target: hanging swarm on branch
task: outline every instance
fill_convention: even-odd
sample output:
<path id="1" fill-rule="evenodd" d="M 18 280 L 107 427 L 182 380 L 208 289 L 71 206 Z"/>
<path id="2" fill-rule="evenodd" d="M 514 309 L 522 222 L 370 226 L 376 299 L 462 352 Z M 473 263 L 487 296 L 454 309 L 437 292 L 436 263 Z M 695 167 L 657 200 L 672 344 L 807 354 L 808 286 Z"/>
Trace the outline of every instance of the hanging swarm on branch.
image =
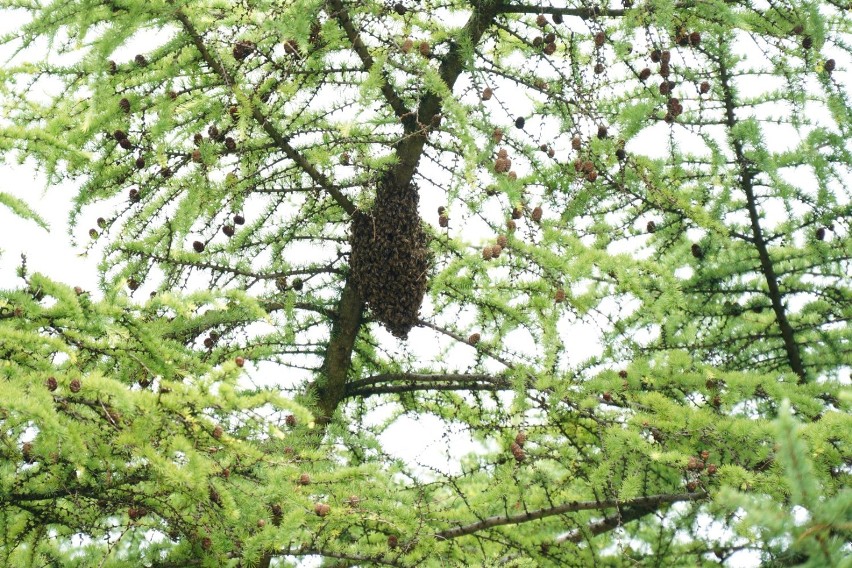
<path id="1" fill-rule="evenodd" d="M 395 187 L 393 183 L 385 181 L 379 184 L 375 203 L 368 212 L 357 211 L 353 218 L 351 241 L 351 271 L 356 288 L 369 307 L 374 318 L 379 321 L 395 336 L 405 338 L 412 327 L 416 325 L 420 308 L 427 288 L 427 273 L 430 261 L 426 235 L 418 211 L 418 190 L 413 184 L 403 187 Z"/>

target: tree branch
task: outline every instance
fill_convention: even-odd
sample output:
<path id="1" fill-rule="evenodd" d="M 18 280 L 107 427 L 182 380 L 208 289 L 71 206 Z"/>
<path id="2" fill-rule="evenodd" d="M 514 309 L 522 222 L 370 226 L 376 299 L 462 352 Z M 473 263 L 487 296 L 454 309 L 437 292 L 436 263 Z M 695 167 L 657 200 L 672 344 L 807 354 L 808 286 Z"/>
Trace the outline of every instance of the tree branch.
<path id="1" fill-rule="evenodd" d="M 378 375 L 370 378 L 352 382 L 347 385 L 345 394 L 347 398 L 360 396 L 364 397 L 382 394 L 413 392 L 425 390 L 440 391 L 492 391 L 507 390 L 513 388 L 512 382 L 507 379 L 490 375 L 456 374 L 441 374 L 433 375 L 409 373 Z M 389 383 L 404 383 L 402 384 L 387 384 Z"/>
<path id="2" fill-rule="evenodd" d="M 560 544 L 568 542 L 577 543 L 583 540 L 608 532 L 624 525 L 630 522 L 641 518 L 658 510 L 656 507 L 631 507 L 622 510 L 599 521 L 593 522 L 583 528 L 579 528 L 558 537 L 553 540 L 554 544 Z"/>
<path id="3" fill-rule="evenodd" d="M 368 378 L 350 382 L 348 387 L 357 388 L 379 385 L 383 383 L 398 382 L 398 381 L 430 383 L 435 382 L 500 382 L 505 379 L 487 374 L 473 374 L 457 373 L 435 374 L 413 373 L 388 373 L 373 376 Z"/>
<path id="4" fill-rule="evenodd" d="M 420 129 L 405 137 L 397 145 L 395 150 L 400 160 L 392 173 L 397 187 L 404 187 L 409 184 L 415 172 L 427 140 L 428 130 Z M 471 46 L 477 45 L 485 32 L 503 7 L 503 0 L 496 0 L 492 2 L 483 2 L 475 7 L 462 32 L 469 40 Z M 452 44 L 440 67 L 439 73 L 448 90 L 452 91 L 454 85 L 464 68 L 464 56 L 459 44 Z M 423 96 L 417 110 L 417 123 L 431 125 L 435 116 L 440 112 L 442 100 L 437 93 L 429 92 Z"/>
<path id="5" fill-rule="evenodd" d="M 587 19 L 598 17 L 621 17 L 627 12 L 623 9 L 583 8 L 560 8 L 551 6 L 511 5 L 505 5 L 498 12 L 504 14 L 514 13 L 519 14 L 559 14 L 563 16 L 576 17 Z"/>
<path id="6" fill-rule="evenodd" d="M 706 492 L 692 492 L 692 493 L 652 495 L 625 501 L 616 500 L 596 501 L 574 501 L 548 508 L 528 512 L 523 514 L 489 517 L 473 523 L 438 532 L 435 536 L 440 539 L 452 539 L 473 534 L 480 531 L 499 526 L 520 524 L 566 513 L 587 510 L 600 510 L 612 508 L 626 508 L 635 507 L 656 509 L 665 504 L 686 501 L 696 501 L 707 497 Z"/>
<path id="7" fill-rule="evenodd" d="M 329 0 L 328 5 L 332 11 L 331 15 L 336 18 L 339 24 L 346 34 L 354 50 L 362 62 L 364 71 L 370 73 L 375 63 L 366 46 L 362 40 L 358 31 L 354 26 L 348 10 L 344 6 L 341 0 Z M 393 110 L 397 117 L 402 118 L 411 114 L 409 110 L 388 81 L 387 75 L 382 71 L 382 83 L 380 89 L 386 100 Z"/>
<path id="8" fill-rule="evenodd" d="M 746 156 L 742 142 L 733 132 L 736 125 L 734 93 L 731 84 L 731 75 L 723 54 L 719 59 L 720 82 L 722 88 L 726 122 L 739 169 L 741 185 L 746 198 L 754 244 L 758 252 L 761 267 L 768 289 L 769 296 L 782 337 L 789 365 L 795 374 L 799 376 L 800 385 L 807 382 L 807 375 L 800 354 L 794 331 L 788 320 L 773 263 L 768 251 L 767 244 L 763 234 L 753 186 L 754 171 L 752 161 Z"/>
<path id="9" fill-rule="evenodd" d="M 351 366 L 351 357 L 355 341 L 361 326 L 364 308 L 364 302 L 356 290 L 351 279 L 347 279 L 338 305 L 337 316 L 332 326 L 331 335 L 324 360 L 322 376 L 309 388 L 318 395 L 319 419 L 321 423 L 327 423 L 331 418 L 336 408 L 345 396 L 348 372 Z"/>
<path id="10" fill-rule="evenodd" d="M 424 319 L 418 319 L 418 325 L 429 328 L 454 339 L 462 343 L 467 343 L 467 339 L 456 333 Z M 514 366 L 511 361 L 505 359 L 499 355 L 485 351 L 488 356 L 510 369 L 514 369 Z"/>
<path id="11" fill-rule="evenodd" d="M 276 145 L 318 185 L 331 195 L 341 208 L 351 215 L 356 211 L 356 205 L 344 195 L 325 175 L 320 172 L 299 152 L 290 144 L 287 137 L 281 134 L 257 106 L 252 105 L 252 116 Z M 207 48 L 201 36 L 183 11 L 179 8 L 174 11 L 176 17 L 192 40 L 195 46 L 208 66 L 213 69 L 232 90 L 235 83 L 234 78 L 221 62 L 216 60 Z"/>

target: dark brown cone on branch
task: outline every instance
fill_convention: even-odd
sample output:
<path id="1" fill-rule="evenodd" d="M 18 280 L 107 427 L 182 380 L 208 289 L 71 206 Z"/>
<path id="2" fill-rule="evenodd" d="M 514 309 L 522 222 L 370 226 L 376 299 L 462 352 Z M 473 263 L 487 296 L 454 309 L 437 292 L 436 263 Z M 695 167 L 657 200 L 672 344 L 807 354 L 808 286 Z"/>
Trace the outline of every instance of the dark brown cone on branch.
<path id="1" fill-rule="evenodd" d="M 513 442 L 510 447 L 510 451 L 517 462 L 521 462 L 525 460 L 526 455 L 525 452 L 521 446 L 515 442 Z"/>
<path id="2" fill-rule="evenodd" d="M 358 211 L 353 217 L 351 236 L 351 272 L 356 288 L 369 307 L 375 319 L 380 322 L 395 336 L 405 338 L 410 330 L 417 324 L 420 308 L 427 288 L 427 275 L 430 265 L 427 236 L 418 213 L 418 191 L 415 185 L 398 186 L 390 179 L 386 179 L 378 184 L 374 206 L 367 212 Z"/>
<path id="3" fill-rule="evenodd" d="M 32 464 L 35 461 L 32 455 L 33 447 L 32 442 L 23 443 L 21 451 L 24 462 L 28 464 Z"/>
<path id="4" fill-rule="evenodd" d="M 532 220 L 536 222 L 540 222 L 542 217 L 543 212 L 542 207 L 538 206 L 533 209 L 531 216 Z"/>
<path id="5" fill-rule="evenodd" d="M 244 40 L 242 41 L 238 41 L 234 46 L 232 52 L 233 56 L 236 60 L 241 61 L 245 59 L 255 51 L 255 44 L 250 41 Z"/>

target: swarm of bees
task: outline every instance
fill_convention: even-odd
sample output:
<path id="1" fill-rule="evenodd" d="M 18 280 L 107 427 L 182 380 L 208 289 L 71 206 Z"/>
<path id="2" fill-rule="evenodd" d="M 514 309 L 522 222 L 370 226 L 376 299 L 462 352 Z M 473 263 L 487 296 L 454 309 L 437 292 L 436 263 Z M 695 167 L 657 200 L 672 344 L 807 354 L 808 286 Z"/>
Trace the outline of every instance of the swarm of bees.
<path id="1" fill-rule="evenodd" d="M 350 260 L 353 282 L 370 309 L 373 317 L 384 325 L 395 336 L 405 338 L 418 319 L 419 312 L 427 287 L 427 273 L 430 263 L 430 256 L 427 245 L 428 240 L 418 213 L 418 190 L 413 184 L 398 186 L 392 182 L 385 180 L 378 185 L 376 199 L 372 208 L 365 212 L 359 211 L 353 216 L 351 236 L 351 256 Z"/>

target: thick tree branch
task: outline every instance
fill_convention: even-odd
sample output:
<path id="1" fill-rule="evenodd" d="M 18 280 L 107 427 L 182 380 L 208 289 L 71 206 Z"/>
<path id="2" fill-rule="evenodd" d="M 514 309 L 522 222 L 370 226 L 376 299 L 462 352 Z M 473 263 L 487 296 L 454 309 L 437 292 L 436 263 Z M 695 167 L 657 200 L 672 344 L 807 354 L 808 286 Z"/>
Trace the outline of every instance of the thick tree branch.
<path id="1" fill-rule="evenodd" d="M 440 539 L 452 539 L 473 534 L 480 531 L 500 526 L 520 524 L 562 514 L 586 510 L 601 510 L 613 508 L 658 508 L 663 505 L 685 501 L 696 501 L 706 498 L 707 494 L 703 492 L 691 492 L 693 493 L 669 494 L 664 494 L 641 497 L 632 500 L 580 501 L 574 501 L 548 508 L 528 512 L 523 514 L 489 517 L 473 523 L 438 532 L 435 536 Z"/>
<path id="2" fill-rule="evenodd" d="M 593 522 L 584 528 L 576 529 L 554 539 L 554 544 L 560 544 L 568 542 L 577 543 L 592 537 L 611 531 L 624 525 L 630 522 L 641 518 L 658 510 L 658 507 L 637 507 L 639 506 L 622 509 L 616 513 L 606 517 L 599 521 Z"/>
<path id="3" fill-rule="evenodd" d="M 558 14 L 563 16 L 576 17 L 587 19 L 598 17 L 622 17 L 625 13 L 625 9 L 605 9 L 597 7 L 581 8 L 562 8 L 551 6 L 529 5 L 516 5 L 505 5 L 498 11 L 502 14 L 516 13 L 517 14 Z"/>
<path id="4" fill-rule="evenodd" d="M 741 140 L 733 131 L 737 124 L 734 95 L 731 84 L 731 76 L 724 55 L 719 58 L 719 74 L 723 97 L 726 122 L 739 169 L 741 185 L 746 198 L 754 244 L 757 249 L 763 274 L 766 281 L 771 302 L 782 337 L 789 365 L 799 378 L 800 383 L 807 383 L 807 375 L 800 354 L 799 347 L 795 339 L 795 333 L 788 319 L 783 301 L 783 296 L 778 284 L 778 280 L 762 229 L 753 186 L 753 180 L 756 173 L 751 160 L 747 157 Z"/>
<path id="5" fill-rule="evenodd" d="M 396 146 L 396 152 L 400 160 L 392 173 L 397 187 L 404 187 L 409 184 L 415 172 L 427 140 L 428 130 L 421 129 L 402 139 Z M 488 28 L 504 6 L 503 0 L 496 0 L 492 2 L 483 2 L 474 9 L 462 32 L 471 46 L 476 46 Z M 440 75 L 448 90 L 452 90 L 456 81 L 464 69 L 465 57 L 463 50 L 458 44 L 452 44 L 439 69 Z M 441 98 L 437 93 L 429 92 L 423 96 L 417 110 L 417 123 L 431 125 L 440 111 L 442 103 Z"/>
<path id="6" fill-rule="evenodd" d="M 576 8 L 563 8 L 550 6 L 513 4 L 504 6 L 499 11 L 500 13 L 535 14 L 559 14 L 563 16 L 576 17 L 584 19 L 589 19 L 601 17 L 622 17 L 627 13 L 627 9 L 605 8 L 596 6 L 592 7 Z M 688 1 L 675 4 L 676 9 L 688 9 L 696 6 L 698 2 L 692 1 Z M 735 0 L 727 0 L 727 3 L 735 3 Z"/>
<path id="7" fill-rule="evenodd" d="M 337 316 L 332 327 L 331 334 L 325 357 L 322 376 L 310 388 L 317 396 L 320 423 L 327 423 L 331 418 L 336 408 L 345 396 L 347 379 L 354 344 L 361 326 L 364 308 L 364 302 L 356 290 L 351 278 L 346 280 L 338 306 Z"/>
<path id="8" fill-rule="evenodd" d="M 462 391 L 481 391 L 494 392 L 508 390 L 513 388 L 510 383 L 491 384 L 487 383 L 474 383 L 470 384 L 460 383 L 450 384 L 423 384 L 391 385 L 358 389 L 347 389 L 346 397 L 360 397 L 364 398 L 382 394 L 394 394 L 427 391 L 433 392 Z"/>
<path id="9" fill-rule="evenodd" d="M 347 386 L 354 389 L 397 382 L 418 383 L 430 384 L 436 382 L 453 382 L 457 383 L 474 382 L 491 382 L 496 383 L 505 380 L 501 377 L 487 374 L 473 374 L 457 373 L 435 374 L 411 373 L 388 373 L 373 376 L 368 378 L 350 382 Z"/>
<path id="10" fill-rule="evenodd" d="M 380 375 L 349 383 L 346 388 L 345 397 L 363 397 L 384 394 L 426 391 L 489 391 L 494 392 L 513 388 L 511 381 L 502 377 L 480 374 L 429 374 L 402 373 Z"/>

